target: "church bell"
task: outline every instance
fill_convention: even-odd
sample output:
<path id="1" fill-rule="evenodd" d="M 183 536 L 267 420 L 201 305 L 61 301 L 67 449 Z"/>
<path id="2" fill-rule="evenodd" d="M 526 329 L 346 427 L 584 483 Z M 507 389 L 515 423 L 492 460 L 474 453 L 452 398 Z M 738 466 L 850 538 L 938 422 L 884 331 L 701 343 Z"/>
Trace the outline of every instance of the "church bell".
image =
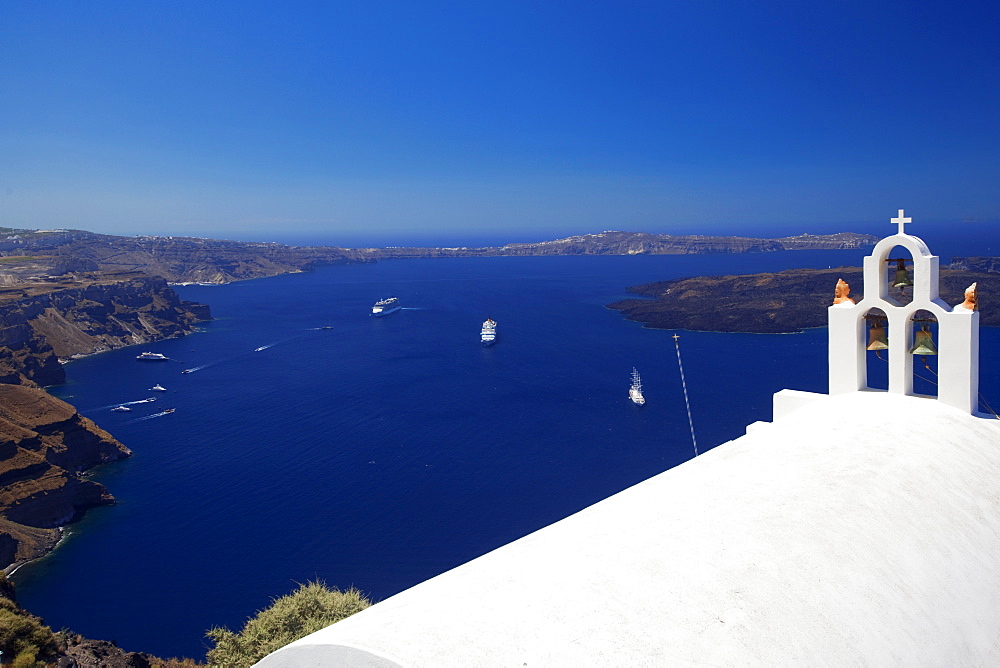
<path id="1" fill-rule="evenodd" d="M 925 324 L 921 329 L 915 333 L 915 337 L 914 344 L 909 353 L 916 355 L 937 355 L 937 350 L 933 340 L 932 334 Z"/>
<path id="2" fill-rule="evenodd" d="M 903 288 L 908 286 L 912 286 L 913 284 L 905 265 L 905 260 L 901 258 L 896 260 L 897 266 L 893 287 Z"/>
<path id="3" fill-rule="evenodd" d="M 866 349 L 870 351 L 874 351 L 888 349 L 888 343 L 886 331 L 883 322 L 879 320 L 873 320 L 869 332 L 869 342 Z"/>

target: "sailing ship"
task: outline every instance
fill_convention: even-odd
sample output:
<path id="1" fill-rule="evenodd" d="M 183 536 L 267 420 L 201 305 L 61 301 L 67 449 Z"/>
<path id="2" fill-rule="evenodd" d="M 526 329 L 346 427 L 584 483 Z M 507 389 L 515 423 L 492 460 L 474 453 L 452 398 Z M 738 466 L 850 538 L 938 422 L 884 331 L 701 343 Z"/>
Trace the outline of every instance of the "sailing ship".
<path id="1" fill-rule="evenodd" d="M 634 404 L 638 405 L 644 405 L 645 401 L 642 391 L 641 380 L 638 371 L 633 366 L 631 377 L 632 383 L 629 392 L 629 397 Z"/>

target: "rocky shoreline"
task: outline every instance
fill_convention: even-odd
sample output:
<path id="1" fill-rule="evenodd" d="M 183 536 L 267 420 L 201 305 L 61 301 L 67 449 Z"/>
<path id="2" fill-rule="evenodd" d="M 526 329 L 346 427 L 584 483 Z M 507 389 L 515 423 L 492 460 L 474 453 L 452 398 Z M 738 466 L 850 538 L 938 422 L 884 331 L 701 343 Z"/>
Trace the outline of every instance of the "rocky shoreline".
<path id="1" fill-rule="evenodd" d="M 87 470 L 131 456 L 129 449 L 71 405 L 48 394 L 42 387 L 66 380 L 62 362 L 108 350 L 186 335 L 194 330 L 194 324 L 212 318 L 208 306 L 181 300 L 163 278 L 132 272 L 105 272 L 89 263 L 26 258 L 4 264 L 0 282 L 0 582 L 0 614 L 5 615 L 4 624 L 16 630 L 0 644 L 8 655 L 19 654 L 62 666 L 194 666 L 191 660 L 159 659 L 143 653 L 127 652 L 110 642 L 86 639 L 66 631 L 53 633 L 43 621 L 17 606 L 7 574 L 57 548 L 64 528 L 92 507 L 116 503 L 107 487 L 84 476 Z M 17 642 L 17 630 L 23 630 L 32 641 Z"/>
<path id="2" fill-rule="evenodd" d="M 40 389 L 66 380 L 62 361 L 109 350 L 190 334 L 196 324 L 212 317 L 206 305 L 182 301 L 162 278 L 133 273 L 69 272 L 57 276 L 47 273 L 31 276 L 27 267 L 16 284 L 0 287 L 0 569 L 10 570 L 53 549 L 59 540 L 59 527 L 71 522 L 89 507 L 114 503 L 114 498 L 104 486 L 81 477 L 82 471 L 129 456 L 130 450 L 68 404 Z"/>

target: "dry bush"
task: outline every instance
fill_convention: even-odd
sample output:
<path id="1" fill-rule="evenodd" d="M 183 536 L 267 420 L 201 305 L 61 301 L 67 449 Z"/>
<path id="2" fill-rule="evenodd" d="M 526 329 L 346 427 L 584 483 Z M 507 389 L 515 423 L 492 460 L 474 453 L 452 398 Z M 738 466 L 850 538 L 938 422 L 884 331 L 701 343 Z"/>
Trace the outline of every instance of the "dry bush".
<path id="1" fill-rule="evenodd" d="M 212 666 L 240 668 L 250 666 L 268 654 L 298 639 L 367 608 L 372 603 L 359 590 L 352 588 L 342 592 L 335 588 L 330 588 L 320 581 L 313 581 L 302 585 L 292 593 L 273 600 L 272 605 L 248 620 L 240 632 L 235 633 L 224 627 L 211 628 L 205 635 L 215 642 L 215 647 L 207 652 L 207 661 Z"/>

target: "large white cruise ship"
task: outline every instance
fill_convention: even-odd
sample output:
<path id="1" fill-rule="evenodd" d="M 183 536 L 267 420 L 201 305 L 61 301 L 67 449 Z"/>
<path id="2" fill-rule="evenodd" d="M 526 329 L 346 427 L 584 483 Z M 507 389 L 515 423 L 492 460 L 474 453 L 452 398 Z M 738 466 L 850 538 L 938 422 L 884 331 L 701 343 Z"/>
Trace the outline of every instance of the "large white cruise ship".
<path id="1" fill-rule="evenodd" d="M 481 340 L 483 345 L 486 346 L 492 345 L 495 341 L 496 337 L 496 329 L 497 323 L 490 318 L 488 318 L 483 324 L 481 332 Z"/>
<path id="2" fill-rule="evenodd" d="M 632 383 L 629 392 L 629 398 L 637 405 L 644 405 L 645 401 L 642 391 L 641 380 L 638 372 L 634 367 L 631 375 Z"/>
<path id="3" fill-rule="evenodd" d="M 376 316 L 383 316 L 398 310 L 402 307 L 397 297 L 389 297 L 378 301 L 377 301 L 372 308 L 371 315 Z"/>

